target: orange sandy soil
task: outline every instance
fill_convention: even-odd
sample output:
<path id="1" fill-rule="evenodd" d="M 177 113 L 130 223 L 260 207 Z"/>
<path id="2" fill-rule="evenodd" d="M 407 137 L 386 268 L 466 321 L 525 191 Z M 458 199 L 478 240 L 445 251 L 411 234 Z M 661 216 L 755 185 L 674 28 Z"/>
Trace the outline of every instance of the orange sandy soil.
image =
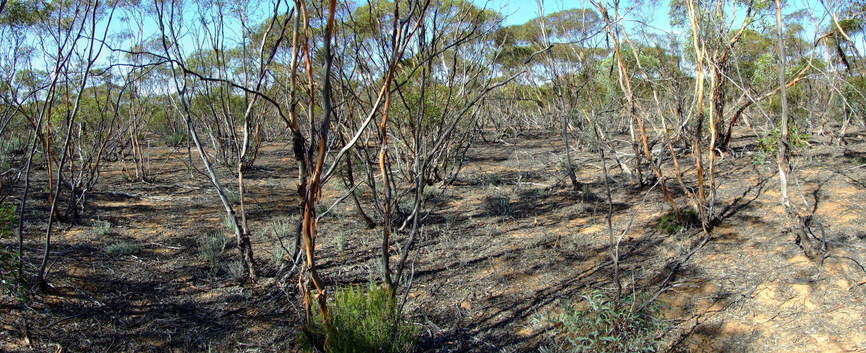
<path id="1" fill-rule="evenodd" d="M 293 279 L 282 289 L 276 284 L 275 241 L 266 235 L 267 223 L 280 216 L 296 220 L 295 167 L 288 145 L 273 143 L 264 148 L 255 170 L 249 173 L 247 207 L 261 279 L 255 284 L 240 285 L 225 271 L 211 273 L 197 254 L 197 239 L 208 232 L 222 231 L 222 208 L 204 176 L 187 170 L 185 152 L 159 148 L 149 150 L 153 183 L 126 183 L 119 162 L 108 166 L 80 224 L 61 224 L 56 236 L 49 280 L 55 288 L 35 296 L 25 308 L 6 302 L 0 307 L 0 351 L 77 352 L 291 352 L 302 313 Z M 650 293 L 659 292 L 663 316 L 670 328 L 662 338 L 664 350 L 679 352 L 866 352 L 866 271 L 859 264 L 866 264 L 866 167 L 858 165 L 866 154 L 864 132 L 851 134 L 847 147 L 829 146 L 819 141 L 796 157 L 791 200 L 803 210 L 814 210 L 815 231 L 828 242 L 827 256 L 823 260 L 807 258 L 784 227 L 774 163 L 755 163 L 754 136 L 737 138 L 734 151 L 719 161 L 717 210 L 724 216 L 709 241 L 680 266 L 671 266 L 703 238 L 697 230 L 671 236 L 656 230 L 657 221 L 668 209 L 656 187 L 636 188 L 610 161 L 615 233 L 625 233 L 620 252 L 623 284 Z M 554 313 L 588 289 L 613 290 L 601 160 L 589 150 L 574 154 L 579 178 L 597 198 L 585 198 L 573 192 L 559 166 L 565 152 L 557 136 L 546 135 L 473 146 L 458 181 L 434 198 L 412 265 L 414 273 L 407 309 L 410 320 L 421 327 L 420 350 L 434 352 L 533 352 L 550 335 L 548 326 L 532 324 L 539 314 Z M 319 244 L 323 278 L 329 287 L 365 282 L 377 272 L 376 249 L 381 229 L 366 229 L 348 201 L 322 220 Z M 34 264 L 44 228 L 44 205 L 38 205 L 29 215 L 26 247 Z M 135 243 L 142 249 L 134 255 L 111 257 L 104 247 L 120 241 Z M 35 200 L 44 200 L 44 170 L 37 170 Z M 492 212 L 488 204 L 492 197 L 506 198 L 506 213 Z M 109 233 L 96 235 L 92 230 L 97 220 L 111 222 Z M 345 189 L 329 185 L 324 198 L 334 201 Z M 694 182 L 689 163 L 681 156 L 689 182 Z M 231 171 L 221 171 L 223 181 L 232 187 Z M 236 249 L 222 255 L 225 262 L 235 261 Z M 675 179 L 667 184 L 680 193 Z"/>

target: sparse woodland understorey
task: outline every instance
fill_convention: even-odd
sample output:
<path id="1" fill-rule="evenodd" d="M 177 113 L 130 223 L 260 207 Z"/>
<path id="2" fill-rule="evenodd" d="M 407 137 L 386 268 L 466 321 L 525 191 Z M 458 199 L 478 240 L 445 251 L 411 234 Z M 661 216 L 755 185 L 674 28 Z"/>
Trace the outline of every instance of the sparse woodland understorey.
<path id="1" fill-rule="evenodd" d="M 641 352 L 694 350 L 704 316 L 760 294 L 717 294 L 706 309 L 677 309 L 674 297 L 712 256 L 722 259 L 732 229 L 747 235 L 750 227 L 765 223 L 775 248 L 759 250 L 767 260 L 783 249 L 809 262 L 808 283 L 838 283 L 835 262 L 856 269 L 845 292 L 863 303 L 863 235 L 845 231 L 866 215 L 857 200 L 866 187 L 866 70 L 861 53 L 866 47 L 866 3 L 855 1 L 718 0 L 526 2 L 515 5 L 538 16 L 519 25 L 491 2 L 460 0 L 269 0 L 115 0 L 0 0 L 0 288 L 4 351 L 80 350 L 89 345 L 107 351 L 264 351 L 363 352 L 460 351 Z M 825 215 L 821 187 L 835 183 L 853 189 L 847 211 Z M 764 206 L 751 226 L 741 224 L 753 201 Z M 758 348 L 712 346 L 713 350 L 764 351 Z M 116 335 L 126 330 L 152 343 Z M 844 166 L 819 169 L 841 160 Z"/>

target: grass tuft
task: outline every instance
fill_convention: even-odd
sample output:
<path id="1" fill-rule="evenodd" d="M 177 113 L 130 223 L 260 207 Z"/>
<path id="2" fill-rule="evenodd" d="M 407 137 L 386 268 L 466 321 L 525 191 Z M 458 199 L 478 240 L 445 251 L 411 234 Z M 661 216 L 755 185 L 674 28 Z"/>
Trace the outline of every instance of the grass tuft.
<path id="1" fill-rule="evenodd" d="M 866 155 L 861 155 L 859 156 L 853 156 L 849 157 L 852 164 L 857 165 L 866 165 Z"/>
<path id="2" fill-rule="evenodd" d="M 610 353 L 641 352 L 656 352 L 660 343 L 656 338 L 666 327 L 660 318 L 658 305 L 649 305 L 641 309 L 641 295 L 635 294 L 622 297 L 618 300 L 599 291 L 593 291 L 582 297 L 583 301 L 566 306 L 562 313 L 552 318 L 541 317 L 535 321 L 544 321 L 555 326 L 547 340 L 548 345 L 541 348 L 541 352 L 557 353 L 564 352 L 606 352 Z"/>
<path id="3" fill-rule="evenodd" d="M 18 254 L 10 249 L 0 246 L 0 298 L 6 295 L 17 297 L 18 301 L 27 301 L 27 290 L 20 290 L 23 279 L 19 277 L 17 271 L 20 261 Z M 6 241 L 13 237 L 17 233 L 14 228 L 17 221 L 16 207 L 11 204 L 0 204 L 0 241 Z"/>
<path id="4" fill-rule="evenodd" d="M 120 241 L 106 246 L 104 250 L 107 254 L 115 257 L 122 256 L 132 255 L 138 253 L 142 247 L 139 245 L 131 242 L 125 241 Z"/>
<path id="5" fill-rule="evenodd" d="M 680 211 L 679 219 L 673 211 L 670 212 L 660 217 L 657 225 L 657 229 L 662 232 L 666 232 L 668 234 L 676 234 L 686 230 L 698 227 L 701 225 L 700 217 L 695 211 L 689 208 L 685 208 Z"/>
<path id="6" fill-rule="evenodd" d="M 483 200 L 483 206 L 490 215 L 497 216 L 508 216 L 512 215 L 514 211 L 512 205 L 509 195 L 498 188 L 492 187 L 486 191 L 486 194 Z"/>
<path id="7" fill-rule="evenodd" d="M 96 220 L 98 221 L 94 221 L 89 229 L 87 229 L 86 233 L 89 237 L 96 238 L 100 238 L 105 236 L 109 234 L 112 226 L 110 222 L 101 220 Z"/>
<path id="8" fill-rule="evenodd" d="M 235 230 L 234 225 L 234 220 L 230 215 L 226 214 L 223 218 L 223 225 L 227 232 L 232 233 L 234 233 Z M 226 196 L 228 197 L 230 202 L 234 204 L 236 202 L 232 200 L 234 194 L 230 192 L 228 192 Z"/>
<path id="9" fill-rule="evenodd" d="M 300 346 L 309 351 L 315 351 L 315 346 L 323 346 L 326 341 L 325 353 L 365 353 L 370 352 L 397 353 L 413 351 L 418 331 L 414 326 L 402 320 L 397 309 L 396 300 L 390 291 L 378 285 L 370 284 L 365 286 L 359 285 L 345 287 L 337 290 L 330 305 L 332 327 L 329 331 L 325 328 L 321 312 L 315 303 L 311 326 L 305 329 L 306 333 L 301 333 L 298 339 Z"/>
<path id="10" fill-rule="evenodd" d="M 287 258 L 293 255 L 295 250 L 295 244 L 293 240 L 291 240 L 295 231 L 295 226 L 288 217 L 275 217 L 269 221 L 265 229 L 265 235 L 273 240 L 273 254 L 275 263 L 280 264 L 287 260 L 290 261 L 292 260 Z"/>
<path id="11" fill-rule="evenodd" d="M 345 251 L 347 244 L 348 236 L 348 232 L 344 230 L 345 231 L 340 231 L 336 232 L 336 246 L 337 250 L 341 252 Z"/>
<path id="12" fill-rule="evenodd" d="M 221 256 L 225 250 L 229 240 L 220 232 L 212 232 L 198 239 L 198 254 L 200 259 L 206 262 L 212 274 L 219 271 Z"/>
<path id="13" fill-rule="evenodd" d="M 237 280 L 245 278 L 246 274 L 243 267 L 243 263 L 240 261 L 231 261 L 224 265 L 223 271 L 227 274 L 229 278 Z"/>
<path id="14" fill-rule="evenodd" d="M 187 137 L 186 133 L 182 133 L 178 132 L 179 133 L 175 133 L 169 134 L 163 137 L 165 144 L 170 147 L 176 148 L 182 146 L 186 141 L 186 137 Z"/>

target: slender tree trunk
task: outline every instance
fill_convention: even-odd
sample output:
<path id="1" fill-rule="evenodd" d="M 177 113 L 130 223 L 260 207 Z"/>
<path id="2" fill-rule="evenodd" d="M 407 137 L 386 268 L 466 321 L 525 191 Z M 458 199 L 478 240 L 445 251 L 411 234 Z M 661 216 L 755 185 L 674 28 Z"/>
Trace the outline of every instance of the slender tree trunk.
<path id="1" fill-rule="evenodd" d="M 778 73 L 778 77 L 780 90 L 780 103 L 781 107 L 780 122 L 780 137 L 778 141 L 778 150 L 777 161 L 779 173 L 780 189 L 780 202 L 785 208 L 786 213 L 791 214 L 791 206 L 788 194 L 788 175 L 790 168 L 788 157 L 788 122 L 787 91 L 785 79 L 785 73 L 786 61 L 784 43 L 782 15 L 782 6 L 780 0 L 775 0 L 776 10 L 777 38 L 776 48 L 778 57 L 780 61 Z"/>
<path id="2" fill-rule="evenodd" d="M 567 173 L 569 177 L 572 184 L 573 189 L 575 193 L 580 193 L 582 187 L 581 183 L 577 179 L 576 174 L 574 170 L 572 159 L 568 133 L 567 129 L 568 123 L 567 114 L 563 113 L 561 121 L 562 126 L 561 131 L 562 138 L 565 150 L 566 160 L 566 165 Z"/>
<path id="3" fill-rule="evenodd" d="M 795 241 L 802 249 L 807 257 L 815 259 L 824 249 L 814 243 L 809 230 L 811 218 L 802 216 L 798 212 L 796 208 L 790 201 L 788 186 L 789 182 L 789 177 L 792 172 L 789 160 L 789 125 L 787 94 L 787 88 L 785 74 L 787 63 L 784 44 L 784 37 L 781 0 L 775 0 L 776 10 L 777 38 L 776 49 L 780 62 L 778 74 L 778 81 L 780 93 L 780 103 L 781 107 L 780 118 L 780 136 L 777 146 L 778 150 L 777 161 L 779 172 L 780 202 L 784 208 L 784 217 L 789 228 L 795 235 Z"/>
<path id="4" fill-rule="evenodd" d="M 359 199 L 357 195 L 357 190 L 355 190 L 356 180 L 355 182 L 353 167 L 351 160 L 351 156 L 346 156 L 346 174 L 344 179 L 347 189 L 351 190 L 351 196 L 355 207 L 359 217 L 364 221 L 368 228 L 374 228 L 376 225 L 375 221 L 364 211 Z"/>

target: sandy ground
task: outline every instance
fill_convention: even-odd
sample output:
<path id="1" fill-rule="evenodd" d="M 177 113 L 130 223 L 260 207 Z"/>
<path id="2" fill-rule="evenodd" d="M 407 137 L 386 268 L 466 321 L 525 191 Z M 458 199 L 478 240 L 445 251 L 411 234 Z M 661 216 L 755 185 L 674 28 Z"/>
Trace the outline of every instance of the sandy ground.
<path id="1" fill-rule="evenodd" d="M 287 145 L 269 144 L 262 152 L 258 169 L 249 174 L 248 203 L 256 259 L 264 278 L 254 285 L 239 286 L 228 270 L 212 271 L 197 255 L 198 240 L 207 233 L 223 231 L 221 209 L 205 178 L 187 171 L 184 151 L 150 150 L 153 183 L 124 182 L 118 163 L 109 166 L 81 224 L 61 224 L 55 244 L 50 279 L 56 289 L 36 296 L 24 310 L 6 302 L 0 307 L 1 351 L 80 352 L 272 352 L 292 350 L 301 314 L 294 287 L 279 290 L 274 285 L 276 243 L 267 233 L 269 221 L 280 218 L 296 219 L 295 166 Z M 655 230 L 658 218 L 669 210 L 655 187 L 634 188 L 618 168 L 611 167 L 614 233 L 623 235 L 620 267 L 624 284 L 659 295 L 663 318 L 670 328 L 662 338 L 665 350 L 680 352 L 866 352 L 866 251 L 866 169 L 855 162 L 866 153 L 864 133 L 857 133 L 847 147 L 816 145 L 795 158 L 796 172 L 792 193 L 795 204 L 805 211 L 814 210 L 814 229 L 829 245 L 824 260 L 807 258 L 784 228 L 774 164 L 760 163 L 748 136 L 736 140 L 734 152 L 719 161 L 717 209 L 724 217 L 710 239 L 671 275 L 671 265 L 703 240 L 698 231 L 672 235 Z M 572 191 L 559 166 L 565 151 L 556 136 L 537 136 L 475 146 L 459 179 L 434 200 L 412 264 L 414 275 L 407 308 L 411 320 L 421 327 L 420 350 L 432 352 L 528 352 L 545 343 L 549 327 L 532 323 L 542 314 L 553 313 L 588 289 L 612 290 L 605 198 L 586 198 Z M 319 244 L 323 277 L 329 287 L 364 282 L 376 274 L 379 229 L 366 229 L 348 201 L 322 220 Z M 587 150 L 575 156 L 579 179 L 597 196 L 605 194 L 599 157 Z M 39 248 L 41 205 L 30 212 L 27 250 L 34 255 Z M 104 248 L 119 241 L 137 244 L 141 249 L 131 256 L 109 256 Z M 326 200 L 337 199 L 342 189 L 329 187 Z M 231 265 L 236 251 L 229 249 L 221 259 Z M 112 224 L 107 231 L 94 231 L 99 221 Z M 670 187 L 678 192 L 678 183 L 669 179 Z M 690 179 L 689 163 L 682 165 Z M 223 178 L 231 185 L 229 172 Z"/>

